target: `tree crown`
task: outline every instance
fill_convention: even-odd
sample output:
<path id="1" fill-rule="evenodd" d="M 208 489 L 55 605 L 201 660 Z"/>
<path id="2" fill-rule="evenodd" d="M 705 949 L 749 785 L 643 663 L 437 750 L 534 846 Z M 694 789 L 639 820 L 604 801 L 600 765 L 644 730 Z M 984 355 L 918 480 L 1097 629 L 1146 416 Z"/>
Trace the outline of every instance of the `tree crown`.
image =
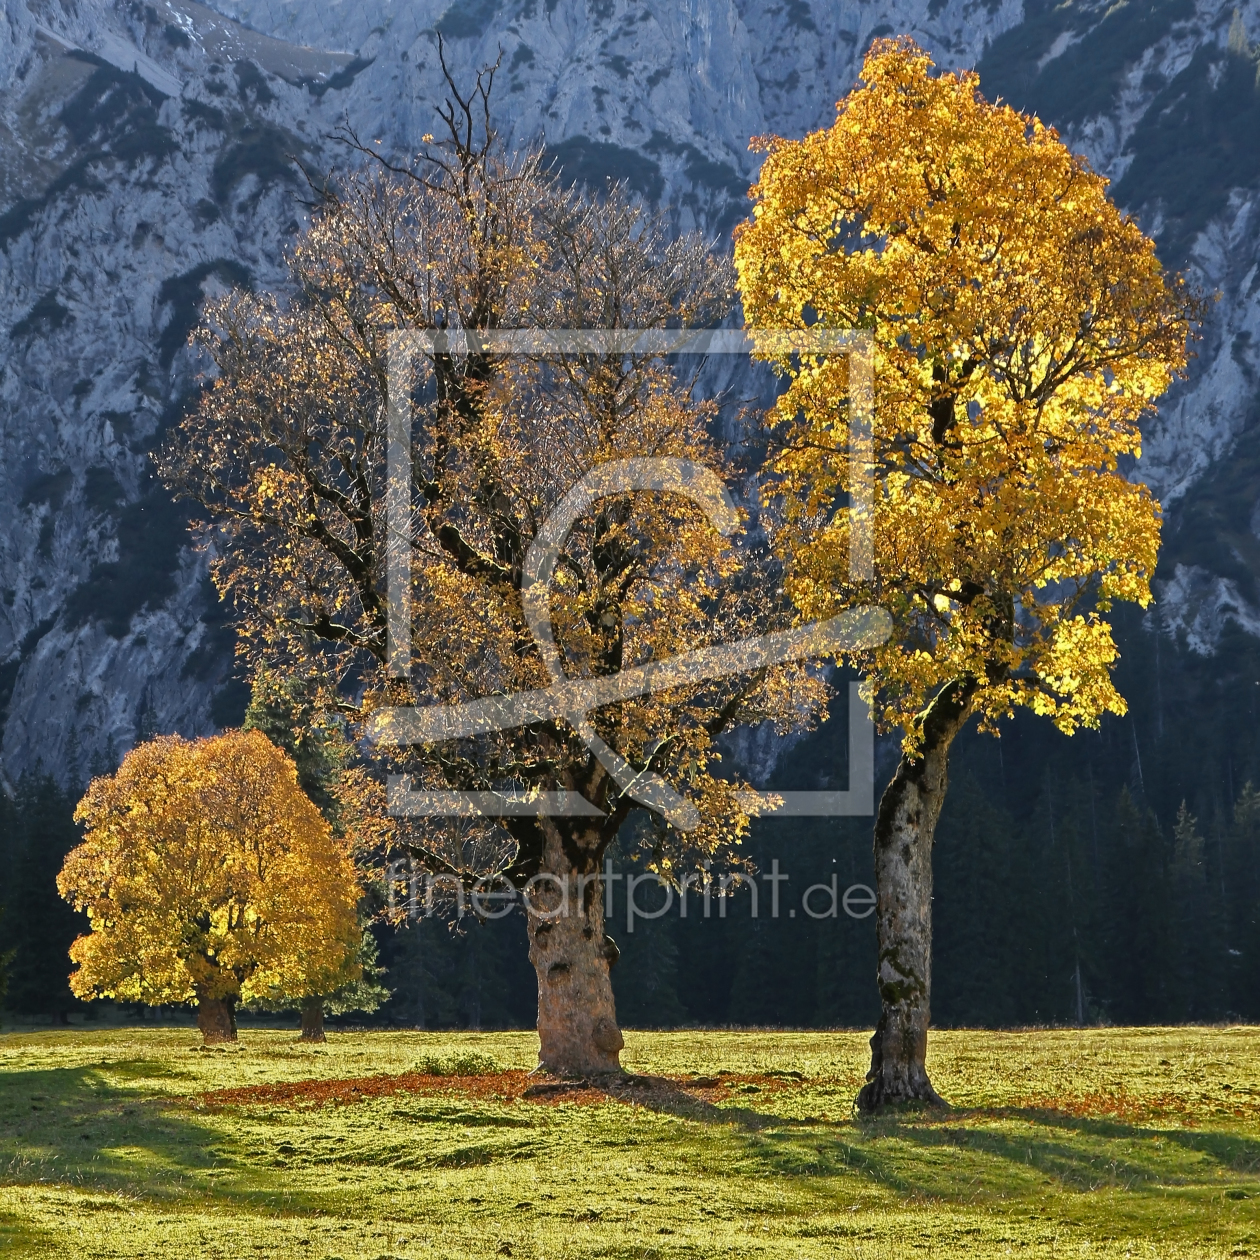
<path id="1" fill-rule="evenodd" d="M 523 602 L 530 542 L 574 485 L 597 465 L 634 456 L 684 459 L 730 475 L 730 460 L 709 430 L 713 412 L 663 354 L 607 352 L 510 356 L 485 350 L 478 333 L 501 328 L 659 328 L 705 322 L 730 308 L 730 267 L 696 237 L 674 239 L 665 224 L 614 187 L 598 198 L 561 185 L 534 154 L 508 159 L 454 126 L 448 147 L 417 168 L 369 170 L 341 179 L 294 252 L 294 302 L 235 294 L 213 308 L 205 338 L 219 374 L 179 433 L 164 465 L 169 478 L 209 508 L 216 582 L 240 613 L 243 651 L 275 670 L 319 677 L 325 700 L 360 721 L 376 707 L 460 703 L 551 684 Z M 633 774 L 664 775 L 707 806 L 689 842 L 709 853 L 748 826 L 734 786 L 713 774 L 719 734 L 738 721 L 808 721 L 826 691 L 808 672 L 783 666 L 608 705 L 590 714 L 590 727 L 613 756 L 602 759 L 564 719 L 390 754 L 416 789 L 578 792 L 605 814 L 602 820 L 506 819 L 503 829 L 478 822 L 397 824 L 384 818 L 378 769 L 351 768 L 342 780 L 357 804 L 439 869 L 531 875 L 561 834 L 574 861 L 593 863 L 637 803 L 609 773 L 607 761 L 619 758 Z M 548 588 L 553 638 L 567 677 L 601 676 L 789 622 L 790 609 L 756 573 L 757 558 L 718 533 L 699 505 L 678 494 L 643 489 L 596 499 L 561 540 Z M 419 355 L 410 398 L 415 459 L 412 486 L 410 680 L 387 677 L 385 465 L 389 333 L 401 329 L 458 332 L 462 346 Z"/>
<path id="2" fill-rule="evenodd" d="M 983 99 L 975 73 L 933 75 L 931 58 L 906 38 L 873 44 L 857 87 L 839 104 L 835 124 L 795 142 L 769 138 L 751 220 L 736 235 L 736 268 L 750 327 L 869 329 L 875 358 L 873 580 L 855 580 L 848 571 L 851 472 L 848 454 L 849 374 L 844 359 L 767 353 L 791 379 L 776 409 L 784 440 L 776 461 L 785 510 L 784 545 L 793 555 L 789 589 L 804 615 L 818 617 L 855 603 L 878 602 L 893 615 L 896 631 L 886 644 L 864 656 L 883 722 L 903 728 L 908 751 L 920 741 L 925 702 L 949 683 L 989 728 L 1020 704 L 1049 715 L 1065 733 L 1126 709 L 1110 678 L 1117 651 L 1104 615 L 1116 598 L 1148 604 L 1159 539 L 1160 511 L 1146 487 L 1123 476 L 1120 461 L 1140 455 L 1139 423 L 1185 365 L 1187 337 L 1201 307 L 1179 278 L 1164 273 L 1150 240 L 1107 199 L 1106 183 L 1037 119 Z"/>
<path id="3" fill-rule="evenodd" d="M 86 827 L 85 841 L 68 855 L 57 883 L 63 896 L 88 914 L 91 931 L 72 945 L 72 990 L 80 997 L 104 996 L 155 1004 L 210 999 L 292 998 L 329 993 L 354 980 L 360 937 L 355 908 L 359 892 L 351 855 L 298 784 L 294 762 L 257 731 L 234 731 L 195 742 L 164 736 L 133 748 L 114 775 L 93 779 L 74 816 Z"/>

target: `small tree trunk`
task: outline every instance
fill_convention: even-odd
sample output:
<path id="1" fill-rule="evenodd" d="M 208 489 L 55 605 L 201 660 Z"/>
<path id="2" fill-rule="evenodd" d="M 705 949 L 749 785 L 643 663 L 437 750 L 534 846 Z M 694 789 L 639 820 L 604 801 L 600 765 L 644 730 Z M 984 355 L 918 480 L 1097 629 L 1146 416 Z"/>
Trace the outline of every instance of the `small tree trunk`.
<path id="1" fill-rule="evenodd" d="M 609 971 L 615 948 L 604 932 L 603 885 L 596 868 L 584 873 L 575 868 L 553 823 L 543 819 L 545 841 L 542 871 L 527 905 L 530 959 L 536 969 L 538 992 L 539 1067 L 557 1075 L 575 1077 L 620 1072 L 619 1054 L 625 1043 L 617 1023 Z M 581 853 L 599 853 L 600 847 L 594 836 L 590 845 L 572 846 Z"/>
<path id="2" fill-rule="evenodd" d="M 206 1045 L 237 1041 L 237 1032 L 234 1009 L 236 999 L 199 997 L 197 1006 L 198 1026 Z"/>
<path id="3" fill-rule="evenodd" d="M 881 799 L 873 836 L 877 898 L 878 982 L 882 1012 L 871 1042 L 872 1064 L 856 1104 L 861 1111 L 873 1112 L 890 1103 L 914 1101 L 945 1105 L 931 1084 L 925 1066 L 930 1009 L 931 962 L 932 844 L 947 785 L 947 763 L 950 744 L 967 719 L 975 686 L 970 680 L 956 680 L 938 692 L 924 714 L 921 753 L 914 760 L 904 756 Z"/>
<path id="4" fill-rule="evenodd" d="M 326 1041 L 324 1026 L 324 1010 L 322 997 L 315 996 L 304 999 L 301 1011 L 301 1033 L 300 1040 L 304 1042 L 322 1043 Z"/>

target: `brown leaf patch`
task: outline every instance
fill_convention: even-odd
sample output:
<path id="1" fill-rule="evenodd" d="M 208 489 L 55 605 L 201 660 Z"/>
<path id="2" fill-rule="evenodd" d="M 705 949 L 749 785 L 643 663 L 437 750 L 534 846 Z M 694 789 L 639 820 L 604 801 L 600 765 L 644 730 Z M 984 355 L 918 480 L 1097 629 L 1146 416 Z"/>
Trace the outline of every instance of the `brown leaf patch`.
<path id="1" fill-rule="evenodd" d="M 302 1107 L 352 1104 L 372 1098 L 404 1093 L 443 1095 L 508 1101 L 520 1097 L 527 1083 L 527 1073 L 520 1070 L 480 1075 L 460 1076 L 428 1074 L 414 1072 L 343 1079 L 312 1079 L 210 1091 L 197 1095 L 197 1102 L 205 1106 L 284 1105 Z"/>
<path id="2" fill-rule="evenodd" d="M 719 1078 L 683 1078 L 628 1075 L 604 1080 L 569 1080 L 547 1077 L 532 1077 L 521 1069 L 496 1073 L 462 1076 L 440 1075 L 413 1072 L 342 1079 L 312 1079 L 208 1091 L 196 1096 L 195 1103 L 205 1107 L 276 1105 L 302 1108 L 351 1104 L 401 1093 L 475 1098 L 508 1102 L 523 1099 L 534 1103 L 593 1105 L 612 1099 L 627 1103 L 650 1100 L 655 1094 L 684 1092 L 709 1103 L 724 1101 L 748 1086 L 756 1087 L 749 1094 L 781 1089 L 793 1082 L 777 1077 L 750 1074 L 723 1075 Z"/>

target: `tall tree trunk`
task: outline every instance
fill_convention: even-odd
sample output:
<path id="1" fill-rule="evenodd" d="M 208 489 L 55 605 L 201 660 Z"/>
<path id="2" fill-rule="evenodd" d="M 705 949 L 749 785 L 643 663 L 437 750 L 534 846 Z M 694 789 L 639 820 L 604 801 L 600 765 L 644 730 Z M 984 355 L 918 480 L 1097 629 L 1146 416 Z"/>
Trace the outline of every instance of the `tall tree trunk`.
<path id="1" fill-rule="evenodd" d="M 315 996 L 304 999 L 301 1010 L 301 1033 L 300 1040 L 304 1042 L 322 1043 L 326 1041 L 324 1025 L 324 1009 L 322 996 Z"/>
<path id="2" fill-rule="evenodd" d="M 237 1041 L 237 1032 L 234 1009 L 235 1005 L 235 998 L 212 998 L 199 996 L 197 1007 L 198 1027 L 203 1037 L 203 1044 L 207 1045 Z"/>
<path id="3" fill-rule="evenodd" d="M 890 1103 L 917 1101 L 942 1106 L 944 1102 L 930 1083 L 925 1064 L 930 1013 L 931 958 L 932 848 L 935 829 L 946 793 L 948 752 L 953 739 L 967 720 L 976 683 L 966 679 L 949 682 L 934 698 L 923 715 L 921 751 L 914 759 L 904 756 L 880 803 L 873 836 L 877 898 L 878 981 L 882 1013 L 871 1041 L 872 1063 L 857 1100 L 858 1109 L 871 1113 Z"/>
<path id="4" fill-rule="evenodd" d="M 553 820 L 540 821 L 545 837 L 541 873 L 527 907 L 530 958 L 537 974 L 538 1000 L 539 1067 L 557 1075 L 575 1077 L 620 1072 L 619 1054 L 625 1043 L 617 1023 L 609 969 L 616 949 L 604 932 L 604 893 L 596 858 L 602 847 L 596 834 L 586 843 L 565 844 Z"/>

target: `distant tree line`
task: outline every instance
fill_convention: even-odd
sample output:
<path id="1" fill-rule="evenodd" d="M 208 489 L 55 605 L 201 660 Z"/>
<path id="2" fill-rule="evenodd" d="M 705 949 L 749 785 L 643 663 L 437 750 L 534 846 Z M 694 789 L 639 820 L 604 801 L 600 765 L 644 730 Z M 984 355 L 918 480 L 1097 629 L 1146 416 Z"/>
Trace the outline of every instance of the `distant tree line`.
<path id="1" fill-rule="evenodd" d="M 1068 740 L 1030 718 L 1009 725 L 1001 741 L 972 733 L 961 738 L 936 841 L 933 1022 L 946 1026 L 1099 1023 L 1132 1024 L 1260 1018 L 1260 748 L 1252 706 L 1260 702 L 1260 641 L 1237 632 L 1214 658 L 1199 657 L 1164 638 L 1158 652 L 1148 624 L 1135 615 L 1121 619 L 1119 685 L 1132 704 L 1132 717 L 1105 719 L 1102 731 Z M 764 883 L 759 917 L 753 921 L 746 891 L 705 921 L 693 893 L 687 920 L 673 912 L 626 933 L 621 891 L 609 927 L 621 953 L 611 975 L 626 1026 L 738 1025 L 871 1027 L 878 1014 L 873 920 L 769 918 Z M 332 1021 L 438 1028 L 530 1027 L 537 1006 L 534 972 L 523 952 L 525 922 L 515 913 L 500 921 L 449 926 L 435 917 L 400 928 L 375 927 L 390 998 L 376 1013 L 334 1016 Z M 56 894 L 55 877 L 79 833 L 71 818 L 76 797 L 45 775 L 27 775 L 0 806 L 0 957 L 12 950 L 6 1010 L 21 1017 L 56 1020 L 83 1008 L 69 993 L 67 947 L 86 925 Z M 869 819 L 757 821 L 749 845 L 759 869 L 778 858 L 795 891 L 838 872 L 840 888 L 872 879 Z M 789 788 L 844 786 L 842 715 L 793 747 L 768 785 Z M 624 835 L 614 865 L 628 869 L 630 839 Z"/>

